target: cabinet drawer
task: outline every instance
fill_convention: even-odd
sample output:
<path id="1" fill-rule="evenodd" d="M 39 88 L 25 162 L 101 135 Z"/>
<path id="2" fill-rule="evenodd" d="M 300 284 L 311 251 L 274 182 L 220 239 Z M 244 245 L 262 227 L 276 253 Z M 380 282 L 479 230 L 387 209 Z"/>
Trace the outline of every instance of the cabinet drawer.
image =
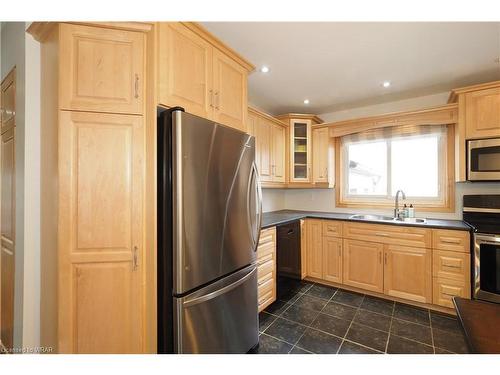
<path id="1" fill-rule="evenodd" d="M 261 263 L 267 261 L 269 257 L 273 258 L 275 257 L 276 241 L 276 226 L 271 228 L 265 229 L 261 231 L 259 242 L 257 249 L 257 254 L 258 262 Z"/>
<path id="2" fill-rule="evenodd" d="M 258 274 L 258 285 L 262 284 L 266 281 L 273 278 L 273 274 L 275 269 L 275 263 L 273 259 L 271 259 L 264 263 L 259 265 L 257 270 Z"/>
<path id="3" fill-rule="evenodd" d="M 262 311 L 273 302 L 274 302 L 273 292 L 272 290 L 260 295 L 259 293 L 258 305 L 258 309 L 259 313 Z"/>
<path id="4" fill-rule="evenodd" d="M 434 304 L 450 308 L 454 308 L 453 307 L 452 297 L 457 296 L 465 298 L 470 298 L 470 288 L 469 283 L 465 283 L 461 281 L 439 278 L 433 278 L 433 302 Z"/>
<path id="5" fill-rule="evenodd" d="M 324 220 L 326 221 L 322 221 L 322 235 L 324 236 L 341 237 L 342 235 L 342 222 L 338 221 L 328 220 Z"/>
<path id="6" fill-rule="evenodd" d="M 401 226 L 378 224 L 355 223 L 345 222 L 343 225 L 343 237 L 346 238 L 380 243 L 393 244 L 403 246 L 431 248 L 431 229 Z"/>
<path id="7" fill-rule="evenodd" d="M 470 239 L 468 231 L 444 230 L 438 230 L 434 229 L 432 232 L 433 248 L 443 250 L 454 251 L 459 252 L 470 253 Z"/>
<path id="8" fill-rule="evenodd" d="M 467 283 L 470 278 L 470 255 L 465 253 L 460 253 L 451 251 L 437 250 L 433 250 L 433 276 L 440 278 L 450 279 Z"/>
<path id="9" fill-rule="evenodd" d="M 267 243 L 274 242 L 275 242 L 276 234 L 276 227 L 272 227 L 265 229 L 261 230 L 259 241 L 259 246 Z"/>
<path id="10" fill-rule="evenodd" d="M 261 311 L 270 304 L 276 299 L 276 293 L 275 284 L 273 279 L 269 279 L 271 280 L 266 281 L 262 284 L 258 286 L 258 298 L 259 312 Z"/>
<path id="11" fill-rule="evenodd" d="M 260 244 L 257 250 L 257 259 L 259 264 L 265 262 L 270 259 L 274 259 L 275 255 L 275 244 L 273 243 L 268 243 L 261 246 Z"/>

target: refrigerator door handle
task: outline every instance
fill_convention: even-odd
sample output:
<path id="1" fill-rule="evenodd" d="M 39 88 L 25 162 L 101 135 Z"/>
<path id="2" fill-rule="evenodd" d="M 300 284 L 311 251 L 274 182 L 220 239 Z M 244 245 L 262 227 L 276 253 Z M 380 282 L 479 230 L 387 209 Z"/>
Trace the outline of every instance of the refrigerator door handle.
<path id="1" fill-rule="evenodd" d="M 194 296 L 190 299 L 186 299 L 183 303 L 183 309 L 215 298 L 225 293 L 226 293 L 242 284 L 248 279 L 249 279 L 256 270 L 255 265 L 251 265 L 248 270 L 247 274 L 242 277 L 234 282 L 221 288 L 203 295 L 199 296 Z"/>
<path id="2" fill-rule="evenodd" d="M 262 191 L 260 183 L 260 179 L 256 165 L 253 162 L 252 166 L 251 171 L 249 178 L 248 190 L 247 195 L 247 217 L 248 227 L 253 243 L 254 251 L 256 251 L 257 247 L 260 237 L 260 230 L 262 222 Z M 250 207 L 251 195 L 255 194 L 256 205 L 255 209 L 257 210 L 253 213 Z M 252 223 L 252 216 L 254 213 L 256 218 L 255 220 L 256 224 L 255 227 L 255 233 L 253 232 Z"/>

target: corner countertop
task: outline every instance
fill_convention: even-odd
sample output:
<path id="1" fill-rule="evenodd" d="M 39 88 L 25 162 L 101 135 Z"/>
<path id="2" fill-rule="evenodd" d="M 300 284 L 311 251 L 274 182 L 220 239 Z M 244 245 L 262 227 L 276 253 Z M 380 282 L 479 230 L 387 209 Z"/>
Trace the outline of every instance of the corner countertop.
<path id="1" fill-rule="evenodd" d="M 290 210 L 281 210 L 263 213 L 262 224 L 262 229 L 306 218 L 337 220 L 359 222 L 365 222 L 388 225 L 410 226 L 417 227 L 425 227 L 437 229 L 448 229 L 470 231 L 473 229 L 467 224 L 460 220 L 426 219 L 426 223 L 415 223 L 384 221 L 380 221 L 361 219 L 349 219 L 354 214 L 344 213 L 325 212 Z"/>

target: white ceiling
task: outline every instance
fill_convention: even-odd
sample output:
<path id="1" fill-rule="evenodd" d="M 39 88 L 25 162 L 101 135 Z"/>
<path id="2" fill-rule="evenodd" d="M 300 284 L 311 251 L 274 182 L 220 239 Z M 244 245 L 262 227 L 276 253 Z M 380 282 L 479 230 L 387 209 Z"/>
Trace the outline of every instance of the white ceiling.
<path id="1" fill-rule="evenodd" d="M 445 23 L 365 23 L 347 22 L 309 23 L 283 22 L 204 22 L 204 26 L 215 35 L 253 63 L 258 68 L 249 76 L 249 99 L 252 104 L 273 114 L 289 112 L 306 112 L 319 114 L 344 109 L 398 100 L 441 92 L 462 86 L 500 79 L 500 64 L 497 60 L 500 56 L 500 23 Z M 265 75 L 257 70 L 262 65 L 270 66 L 271 71 Z M 389 89 L 384 89 L 381 85 L 386 80 L 393 82 Z M 302 103 L 306 97 L 310 100 L 309 106 Z"/>

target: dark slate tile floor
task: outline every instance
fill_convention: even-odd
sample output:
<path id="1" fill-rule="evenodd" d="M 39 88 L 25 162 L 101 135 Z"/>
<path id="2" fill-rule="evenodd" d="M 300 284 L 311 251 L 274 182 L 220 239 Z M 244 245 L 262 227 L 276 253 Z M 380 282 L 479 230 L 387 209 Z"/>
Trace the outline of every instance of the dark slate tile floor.
<path id="1" fill-rule="evenodd" d="M 467 353 L 468 349 L 459 323 L 455 317 L 387 300 L 309 282 L 281 278 L 278 282 L 278 293 L 277 300 L 259 315 L 260 344 L 256 353 L 289 354 L 329 353 L 350 354 L 442 354 Z"/>

